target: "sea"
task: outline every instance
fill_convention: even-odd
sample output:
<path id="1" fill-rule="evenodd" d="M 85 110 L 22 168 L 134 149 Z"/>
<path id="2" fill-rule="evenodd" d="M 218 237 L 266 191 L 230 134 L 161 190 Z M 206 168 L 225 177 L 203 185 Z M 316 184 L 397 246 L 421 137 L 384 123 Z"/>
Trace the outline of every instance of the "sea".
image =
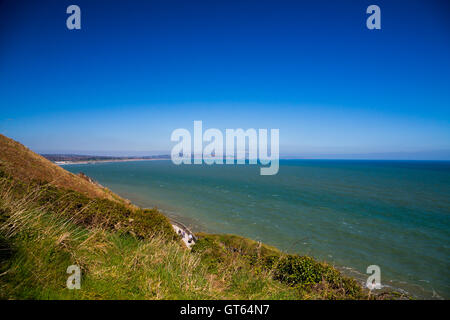
<path id="1" fill-rule="evenodd" d="M 418 299 L 450 299 L 450 161 L 379 161 L 357 160 L 281 160 L 278 174 L 271 176 L 261 176 L 259 165 L 175 165 L 169 160 L 115 162 L 65 165 L 64 168 L 74 173 L 83 172 L 114 192 L 142 207 L 156 207 L 169 216 L 184 223 L 196 231 L 236 234 L 272 245 L 286 252 L 312 256 L 321 261 L 326 261 L 362 283 L 368 278 L 367 268 L 373 265 L 380 266 L 382 286 L 389 287 Z"/>

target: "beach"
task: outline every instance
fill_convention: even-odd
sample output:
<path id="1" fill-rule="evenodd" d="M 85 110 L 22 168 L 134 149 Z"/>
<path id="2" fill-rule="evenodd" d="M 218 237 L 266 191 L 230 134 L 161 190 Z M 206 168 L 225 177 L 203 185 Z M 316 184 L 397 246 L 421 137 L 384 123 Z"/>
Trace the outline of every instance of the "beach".
<path id="1" fill-rule="evenodd" d="M 54 161 L 55 164 L 62 166 L 66 165 L 83 164 L 93 164 L 104 163 L 119 162 L 123 162 L 144 161 L 149 161 L 168 160 L 164 158 L 156 158 L 152 159 L 142 158 L 133 158 L 131 159 L 122 159 L 102 160 L 98 160 L 78 161 Z"/>

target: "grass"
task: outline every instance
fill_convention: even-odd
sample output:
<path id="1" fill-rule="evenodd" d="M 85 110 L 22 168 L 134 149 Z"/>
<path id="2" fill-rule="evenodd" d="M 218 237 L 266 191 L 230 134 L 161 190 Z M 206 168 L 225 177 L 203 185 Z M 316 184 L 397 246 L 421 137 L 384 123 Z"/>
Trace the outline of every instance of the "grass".
<path id="1" fill-rule="evenodd" d="M 0 165 L 5 172 L 24 182 L 39 181 L 45 181 L 50 182 L 55 186 L 62 188 L 71 189 L 79 192 L 90 197 L 95 197 L 118 201 L 124 201 L 120 198 L 115 198 L 111 196 L 110 192 L 105 188 L 100 187 L 87 181 L 81 177 L 67 171 L 41 156 L 33 152 L 18 142 L 0 134 Z"/>

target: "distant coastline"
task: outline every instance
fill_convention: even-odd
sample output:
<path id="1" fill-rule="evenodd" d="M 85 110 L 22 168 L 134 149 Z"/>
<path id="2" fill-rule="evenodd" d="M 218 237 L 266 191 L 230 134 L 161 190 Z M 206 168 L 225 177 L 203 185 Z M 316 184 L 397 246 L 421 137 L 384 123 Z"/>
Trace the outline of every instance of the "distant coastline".
<path id="1" fill-rule="evenodd" d="M 166 160 L 170 160 L 167 158 L 154 158 L 150 159 L 144 158 L 138 158 L 134 159 L 127 159 L 107 160 L 101 160 L 73 161 L 53 161 L 55 164 L 60 165 L 82 164 L 92 164 L 100 163 L 121 162 L 142 161 L 149 161 Z"/>
<path id="2" fill-rule="evenodd" d="M 58 165 L 83 164 L 90 164 L 112 162 L 119 162 L 140 161 L 163 160 L 169 160 L 171 156 L 167 155 L 148 156 L 136 157 L 123 157 L 101 156 L 82 155 L 62 154 L 41 154 L 42 156 Z"/>

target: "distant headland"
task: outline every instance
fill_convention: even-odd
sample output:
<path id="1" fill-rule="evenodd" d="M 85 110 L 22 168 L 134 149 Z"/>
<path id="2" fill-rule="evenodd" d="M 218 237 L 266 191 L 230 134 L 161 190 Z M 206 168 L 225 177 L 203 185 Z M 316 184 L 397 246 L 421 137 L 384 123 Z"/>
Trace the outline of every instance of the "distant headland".
<path id="1" fill-rule="evenodd" d="M 41 154 L 42 156 L 58 165 L 73 164 L 97 163 L 100 162 L 118 162 L 133 161 L 156 160 L 169 160 L 171 155 L 138 156 L 130 156 L 126 157 L 114 156 L 102 156 L 88 155 L 66 154 Z"/>

